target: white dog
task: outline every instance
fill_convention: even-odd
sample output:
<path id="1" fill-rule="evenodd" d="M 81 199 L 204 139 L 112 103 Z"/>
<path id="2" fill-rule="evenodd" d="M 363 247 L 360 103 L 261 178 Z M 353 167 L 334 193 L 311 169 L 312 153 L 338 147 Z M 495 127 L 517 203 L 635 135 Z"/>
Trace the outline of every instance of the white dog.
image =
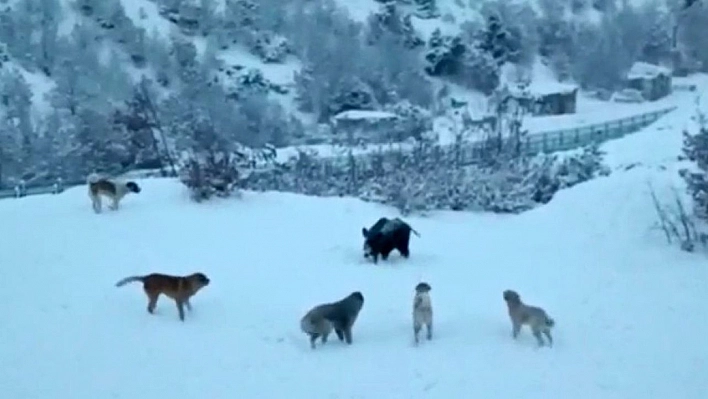
<path id="1" fill-rule="evenodd" d="M 127 193 L 140 193 L 141 189 L 138 184 L 132 181 L 124 182 L 103 177 L 95 173 L 91 173 L 87 179 L 89 197 L 91 198 L 93 208 L 96 213 L 100 213 L 102 208 L 102 203 L 101 196 L 107 196 L 111 201 L 109 208 L 113 210 L 117 210 L 121 200 Z"/>
<path id="2" fill-rule="evenodd" d="M 433 318 L 433 312 L 432 305 L 429 293 L 432 287 L 426 282 L 421 282 L 415 286 L 415 294 L 413 304 L 413 324 L 415 343 L 419 344 L 419 333 L 425 324 L 427 334 L 426 335 L 428 340 L 432 340 Z"/>

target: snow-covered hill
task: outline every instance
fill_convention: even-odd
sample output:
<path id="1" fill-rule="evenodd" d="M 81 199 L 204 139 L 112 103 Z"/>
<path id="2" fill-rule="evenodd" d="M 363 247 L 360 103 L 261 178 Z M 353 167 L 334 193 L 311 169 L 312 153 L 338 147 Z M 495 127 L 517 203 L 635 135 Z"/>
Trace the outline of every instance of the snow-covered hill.
<path id="1" fill-rule="evenodd" d="M 648 397 L 704 398 L 708 388 L 704 371 L 708 364 L 708 348 L 704 343 L 708 305 L 705 288 L 708 276 L 704 258 L 670 247 L 653 227 L 656 218 L 646 183 L 650 181 L 662 196 L 678 181 L 676 170 L 682 129 L 690 124 L 691 108 L 675 111 L 641 133 L 605 145 L 613 174 L 560 192 L 549 205 L 512 217 L 445 212 L 407 219 L 422 235 L 412 238 L 412 257 L 406 261 L 395 255 L 376 266 L 363 262 L 360 229 L 393 210 L 348 198 L 326 199 L 275 193 L 244 193 L 242 198 L 194 205 L 179 182 L 163 179 L 142 180 L 143 192 L 125 199 L 121 211 L 93 214 L 83 186 L 56 196 L 39 196 L 0 202 L 0 282 L 0 310 L 4 316 L 0 336 L 0 384 L 7 398 L 213 398 L 460 398 L 472 395 L 479 397 L 644 399 Z M 354 345 L 347 346 L 335 340 L 313 351 L 299 328 L 299 318 L 314 304 L 337 299 L 359 289 L 367 298 L 354 330 Z M 139 285 L 116 288 L 113 283 L 126 276 L 154 272 L 185 274 L 204 271 L 213 282 L 192 300 L 194 310 L 180 323 L 173 303 L 163 297 L 154 316 L 145 311 L 146 299 Z M 510 325 L 501 294 L 507 288 L 517 289 L 528 303 L 543 306 L 556 320 L 554 348 L 537 349 L 527 329 L 515 343 L 510 336 Z M 411 308 L 414 285 L 423 279 L 431 284 L 435 319 L 435 339 L 412 346 Z"/>
<path id="2" fill-rule="evenodd" d="M 285 106 L 287 110 L 306 123 L 314 122 L 311 115 L 297 111 L 294 106 L 294 94 L 292 90 L 294 73 L 302 68 L 300 60 L 290 55 L 284 62 L 266 63 L 239 43 L 225 49 L 216 49 L 215 58 L 224 64 L 223 72 L 235 68 L 243 72 L 249 69 L 259 69 L 265 79 L 283 88 L 284 92 L 271 92 L 269 96 Z M 171 14 L 160 11 L 162 5 L 170 3 L 166 1 L 150 0 L 110 0 L 122 8 L 120 13 L 116 11 L 115 15 L 123 13 L 136 28 L 144 30 L 146 36 L 163 39 L 165 47 L 175 38 L 194 44 L 201 58 L 207 50 L 207 35 L 185 35 L 179 25 L 169 19 Z M 402 10 L 412 13 L 411 24 L 423 40 L 428 40 L 435 30 L 452 35 L 460 33 L 463 25 L 471 23 L 484 24 L 481 10 L 488 2 L 468 2 L 456 0 L 435 0 L 435 11 L 423 18 L 412 1 L 408 7 L 405 2 L 398 3 Z M 47 94 L 56 84 L 53 77 L 47 75 L 38 70 L 28 70 L 16 63 L 8 63 L 6 70 L 19 70 L 27 80 L 33 94 L 32 99 L 38 118 L 47 114 L 50 110 Z M 57 30 L 58 36 L 69 36 L 76 25 L 100 23 L 100 21 L 83 14 L 80 9 L 84 3 L 93 6 L 100 3 L 90 0 L 57 0 L 59 8 L 52 17 L 60 20 Z M 144 76 L 155 79 L 157 70 L 134 68 L 124 45 L 108 39 L 105 30 L 97 29 L 93 32 L 96 41 L 101 41 L 107 54 L 113 51 L 118 58 L 115 62 L 128 71 L 134 83 Z M 371 14 L 382 11 L 382 3 L 375 0 L 360 0 L 356 1 L 337 1 L 338 5 L 344 9 L 352 20 L 365 25 Z M 462 88 L 458 85 L 445 82 L 451 95 L 456 99 L 467 101 L 475 112 L 484 111 L 483 95 L 474 90 Z M 566 10 L 566 18 L 581 20 L 597 20 L 597 12 L 587 3 L 582 9 L 571 12 L 567 5 L 563 6 Z M 508 9 L 528 3 L 529 7 L 537 12 L 542 12 L 536 1 L 515 0 L 507 4 Z M 235 86 L 234 75 L 221 73 L 219 77 L 222 85 Z M 224 1 L 204 1 L 220 13 L 224 12 L 225 5 Z M 434 84 L 442 86 L 443 82 L 436 78 L 429 78 Z M 544 70 L 536 72 L 534 76 L 548 75 Z M 17 5 L 17 1 L 9 1 L 7 5 Z"/>

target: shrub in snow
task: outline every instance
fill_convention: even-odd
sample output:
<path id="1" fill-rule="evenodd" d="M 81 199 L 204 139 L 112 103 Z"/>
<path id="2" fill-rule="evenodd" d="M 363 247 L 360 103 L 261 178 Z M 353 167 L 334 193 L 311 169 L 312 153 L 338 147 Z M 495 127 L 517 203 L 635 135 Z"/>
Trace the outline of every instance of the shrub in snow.
<path id="1" fill-rule="evenodd" d="M 369 44 L 374 44 L 378 42 L 385 33 L 390 33 L 399 39 L 405 48 L 412 49 L 425 44 L 425 42 L 412 25 L 411 14 L 404 14 L 400 12 L 396 2 L 390 1 L 380 5 L 378 11 L 369 15 L 367 19 L 367 40 Z"/>
<path id="2" fill-rule="evenodd" d="M 440 15 L 436 0 L 414 0 L 417 7 L 415 14 L 418 17 L 422 19 L 430 19 L 439 17 Z"/>
<path id="3" fill-rule="evenodd" d="M 179 175 L 180 181 L 189 188 L 192 199 L 198 202 L 209 199 L 213 196 L 224 197 L 230 196 L 235 189 L 240 177 L 239 170 L 239 163 L 243 159 L 235 154 L 220 152 L 208 152 L 199 154 L 191 154 L 180 160 L 180 171 Z"/>
<path id="4" fill-rule="evenodd" d="M 428 75 L 454 78 L 461 84 L 469 88 L 480 91 L 488 96 L 498 87 L 500 80 L 500 73 L 499 64 L 491 53 L 475 43 L 467 43 L 459 36 L 444 35 L 437 29 L 432 33 L 428 43 L 424 58 L 427 64 L 424 69 Z"/>
<path id="5" fill-rule="evenodd" d="M 231 196 L 242 182 L 255 168 L 264 167 L 264 163 L 272 162 L 275 156 L 275 150 L 271 148 L 256 152 L 246 148 L 242 148 L 231 151 L 209 150 L 184 153 L 179 161 L 179 179 L 190 190 L 191 198 L 197 202 L 210 199 L 214 196 L 223 198 Z"/>
<path id="6" fill-rule="evenodd" d="M 261 60 L 266 63 L 282 63 L 290 52 L 291 50 L 287 39 L 280 35 L 266 31 L 262 31 L 254 34 L 251 39 L 250 48 L 253 53 L 260 57 Z"/>
<path id="7" fill-rule="evenodd" d="M 390 149 L 356 157 L 350 152 L 343 157 L 322 159 L 315 153 L 301 153 L 293 159 L 266 172 L 254 174 L 246 181 L 247 187 L 260 190 L 290 191 L 309 195 L 330 196 L 354 196 L 367 200 L 394 206 L 404 213 L 438 210 L 479 210 L 503 213 L 519 213 L 549 201 L 557 191 L 590 179 L 604 172 L 601 163 L 602 154 L 594 148 L 590 148 L 562 158 L 553 155 L 507 158 L 493 165 L 471 164 L 459 155 L 469 150 L 469 142 L 444 147 L 423 138 L 411 149 Z"/>
<path id="8" fill-rule="evenodd" d="M 7 49 L 7 44 L 3 43 L 0 43 L 0 67 L 1 69 L 4 63 L 9 63 L 10 59 L 9 53 Z"/>
<path id="9" fill-rule="evenodd" d="M 341 112 L 349 110 L 373 110 L 378 108 L 378 104 L 372 88 L 360 78 L 353 76 L 345 76 L 338 81 L 337 89 L 331 95 L 328 102 L 329 115 L 335 115 Z"/>
<path id="10" fill-rule="evenodd" d="M 695 215 L 702 220 L 708 220 L 708 125 L 704 114 L 699 114 L 699 128 L 698 132 L 694 134 L 684 131 L 684 138 L 683 153 L 686 158 L 694 164 L 692 169 L 685 168 L 680 171 L 681 176 L 687 184 L 687 189 L 693 200 L 693 207 Z"/>
<path id="11" fill-rule="evenodd" d="M 241 71 L 236 78 L 235 86 L 229 92 L 228 96 L 235 99 L 242 99 L 254 95 L 263 94 L 267 94 L 271 88 L 271 84 L 265 77 L 260 69 L 254 68 L 250 68 Z"/>
<path id="12" fill-rule="evenodd" d="M 401 141 L 410 137 L 417 139 L 421 139 L 425 133 L 432 129 L 432 116 L 428 110 L 413 104 L 409 100 L 404 100 L 390 106 L 386 107 L 386 111 L 393 113 L 399 117 L 396 121 L 395 124 L 393 137 L 398 138 L 394 141 Z"/>
<path id="13" fill-rule="evenodd" d="M 599 144 L 593 144 L 585 147 L 578 153 L 568 156 L 563 157 L 559 156 L 554 156 L 555 164 L 553 174 L 557 179 L 559 188 L 566 188 L 592 179 L 598 176 L 606 176 L 610 174 L 610 169 L 606 166 L 602 164 L 604 153 L 599 148 Z"/>
<path id="14" fill-rule="evenodd" d="M 682 249 L 689 252 L 694 251 L 696 243 L 700 243 L 705 246 L 708 242 L 708 236 L 705 232 L 705 223 L 708 219 L 708 120 L 705 114 L 699 111 L 697 116 L 698 130 L 694 135 L 684 130 L 683 158 L 693 163 L 691 167 L 682 169 L 678 172 L 686 184 L 687 191 L 692 201 L 692 212 L 685 206 L 681 197 L 678 192 L 674 191 L 672 201 L 668 204 L 662 203 L 652 188 L 652 197 L 659 220 L 659 224 L 666 236 L 667 241 L 671 243 L 675 240 L 679 242 Z"/>
<path id="15" fill-rule="evenodd" d="M 664 233 L 668 243 L 672 244 L 675 239 L 680 245 L 681 249 L 687 252 L 693 252 L 697 243 L 699 242 L 705 246 L 708 241 L 708 236 L 704 233 L 699 233 L 696 224 L 696 218 L 689 211 L 678 192 L 674 188 L 672 191 L 673 196 L 672 201 L 667 204 L 661 202 L 654 189 L 650 185 L 650 191 L 652 199 L 658 218 L 658 226 Z"/>
<path id="16" fill-rule="evenodd" d="M 445 76 L 454 75 L 459 72 L 462 57 L 465 54 L 466 48 L 459 36 L 455 36 L 443 35 L 438 27 L 431 34 L 427 44 L 427 49 L 424 58 L 428 65 L 425 66 L 425 71 L 432 76 Z"/>

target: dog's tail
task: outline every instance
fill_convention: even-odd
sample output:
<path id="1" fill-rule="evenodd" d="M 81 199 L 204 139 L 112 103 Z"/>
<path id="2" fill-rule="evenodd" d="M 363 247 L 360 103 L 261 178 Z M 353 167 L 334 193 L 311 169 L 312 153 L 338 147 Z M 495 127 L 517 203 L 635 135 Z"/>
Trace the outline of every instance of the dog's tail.
<path id="1" fill-rule="evenodd" d="M 144 276 L 131 276 L 123 279 L 119 281 L 114 285 L 117 287 L 121 287 L 129 283 L 138 282 L 143 282 L 144 280 Z"/>
<path id="2" fill-rule="evenodd" d="M 555 326 L 555 322 L 553 318 L 547 316 L 546 318 L 545 325 L 550 328 L 554 327 Z"/>
<path id="3" fill-rule="evenodd" d="M 420 235 L 415 229 L 410 226 L 409 225 L 410 230 L 417 236 L 420 237 Z"/>
<path id="4" fill-rule="evenodd" d="M 87 177 L 87 184 L 90 184 L 98 182 L 100 179 L 101 181 L 101 177 L 98 173 L 94 172 L 91 172 Z"/>

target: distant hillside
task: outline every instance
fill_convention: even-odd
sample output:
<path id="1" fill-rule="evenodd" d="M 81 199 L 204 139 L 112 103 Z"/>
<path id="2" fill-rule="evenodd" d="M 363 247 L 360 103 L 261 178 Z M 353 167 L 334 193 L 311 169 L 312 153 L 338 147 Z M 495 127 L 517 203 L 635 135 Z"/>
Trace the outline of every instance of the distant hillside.
<path id="1" fill-rule="evenodd" d="M 162 152 L 239 142 L 249 146 L 280 145 L 327 140 L 330 117 L 350 109 L 389 111 L 424 128 L 434 116 L 447 112 L 451 98 L 464 101 L 473 113 L 486 111 L 486 97 L 505 84 L 535 79 L 534 66 L 542 66 L 560 80 L 577 82 L 585 89 L 614 89 L 631 63 L 639 59 L 660 63 L 670 58 L 671 12 L 653 3 L 619 6 L 625 2 L 609 0 L 466 1 L 462 0 L 335 1 L 277 0 L 7 0 L 0 2 L 0 166 L 0 178 L 42 175 L 80 176 L 93 169 L 114 170 L 159 164 Z M 706 56 L 694 44 L 699 36 L 695 28 L 707 14 L 703 8 L 683 19 L 689 21 L 681 42 L 698 58 Z"/>

